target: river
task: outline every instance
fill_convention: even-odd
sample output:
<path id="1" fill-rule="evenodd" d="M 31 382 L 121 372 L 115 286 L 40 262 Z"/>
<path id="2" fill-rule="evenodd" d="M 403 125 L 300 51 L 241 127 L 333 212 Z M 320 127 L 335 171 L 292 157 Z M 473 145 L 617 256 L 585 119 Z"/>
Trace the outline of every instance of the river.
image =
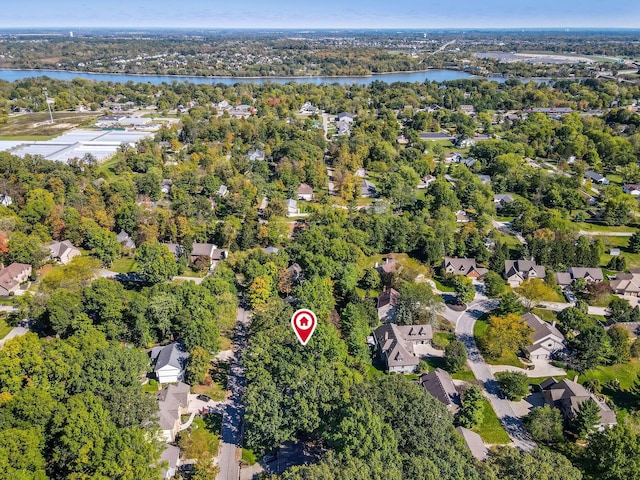
<path id="1" fill-rule="evenodd" d="M 292 82 L 322 84 L 330 84 L 337 83 L 343 85 L 368 85 L 375 81 L 382 81 L 387 83 L 402 82 L 418 82 L 433 81 L 440 82 L 463 79 L 481 78 L 465 72 L 454 70 L 430 70 L 418 72 L 401 72 L 382 74 L 377 74 L 365 77 L 352 77 L 348 76 L 336 77 L 279 77 L 257 78 L 227 77 L 204 77 L 143 74 L 139 75 L 127 74 L 107 74 L 63 71 L 57 70 L 27 70 L 7 69 L 0 71 L 0 79 L 11 82 L 28 78 L 46 76 L 53 79 L 62 80 L 71 80 L 77 78 L 81 78 L 98 81 L 125 83 L 131 81 L 139 83 L 146 83 L 156 84 L 176 82 L 191 82 L 197 84 L 212 84 L 221 83 L 227 85 L 232 85 L 238 83 L 256 83 L 260 84 L 271 83 L 285 83 Z M 498 77 L 487 77 L 488 80 L 504 82 L 506 78 Z M 521 79 L 526 82 L 529 79 Z"/>

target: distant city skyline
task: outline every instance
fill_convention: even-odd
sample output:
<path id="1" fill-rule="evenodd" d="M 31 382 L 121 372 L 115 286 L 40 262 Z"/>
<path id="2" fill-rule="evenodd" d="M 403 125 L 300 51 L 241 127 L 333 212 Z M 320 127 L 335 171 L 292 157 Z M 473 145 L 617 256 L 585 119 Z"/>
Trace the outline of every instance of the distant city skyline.
<path id="1" fill-rule="evenodd" d="M 386 0 L 327 0 L 313 3 L 296 0 L 240 0 L 220 4 L 204 0 L 156 0 L 152 3 L 138 0 L 111 0 L 107 2 L 93 2 L 86 0 L 33 0 L 24 2 L 7 2 L 3 7 L 0 28 L 51 28 L 55 27 L 76 28 L 101 27 L 142 28 L 310 28 L 388 28 L 392 29 L 482 28 L 640 28 L 640 1 L 615 2 L 599 0 L 482 0 L 459 0 L 452 2 L 445 0 L 406 0 L 402 2 L 390 2 Z"/>

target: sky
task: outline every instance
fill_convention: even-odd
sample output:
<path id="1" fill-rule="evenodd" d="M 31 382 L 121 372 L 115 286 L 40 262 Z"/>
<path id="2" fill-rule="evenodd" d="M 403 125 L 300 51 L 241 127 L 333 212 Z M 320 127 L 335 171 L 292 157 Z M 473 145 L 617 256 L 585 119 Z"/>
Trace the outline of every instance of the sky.
<path id="1" fill-rule="evenodd" d="M 478 28 L 587 27 L 640 28 L 640 0 L 370 0 L 117 0 L 3 0 L 0 28 L 76 27 L 106 27 L 139 28 L 163 27 L 176 28 L 432 28 Z"/>

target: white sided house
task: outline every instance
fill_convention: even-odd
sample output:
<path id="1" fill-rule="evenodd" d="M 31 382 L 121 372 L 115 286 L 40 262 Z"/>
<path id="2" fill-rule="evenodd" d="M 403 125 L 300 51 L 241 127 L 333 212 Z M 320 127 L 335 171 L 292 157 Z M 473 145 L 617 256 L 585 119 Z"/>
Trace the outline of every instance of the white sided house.
<path id="1" fill-rule="evenodd" d="M 172 383 L 185 381 L 185 370 L 189 355 L 182 343 L 174 342 L 162 347 L 157 347 L 151 350 L 151 358 L 155 361 L 154 372 L 159 383 Z"/>
<path id="2" fill-rule="evenodd" d="M 14 263 L 0 270 L 0 296 L 6 296 L 17 293 L 20 289 L 20 285 L 28 280 L 32 272 L 32 267 L 28 264 Z"/>
<path id="3" fill-rule="evenodd" d="M 511 287 L 516 287 L 526 280 L 535 278 L 544 279 L 546 276 L 545 266 L 537 265 L 534 261 L 520 260 L 505 260 L 505 278 Z"/>
<path id="4" fill-rule="evenodd" d="M 531 360 L 542 359 L 550 359 L 553 353 L 564 349 L 564 337 L 560 331 L 552 324 L 545 322 L 536 315 L 531 313 L 527 313 L 522 317 L 525 322 L 533 331 L 532 337 L 533 343 L 526 350 Z"/>
<path id="5" fill-rule="evenodd" d="M 69 240 L 66 240 L 61 242 L 57 241 L 53 241 L 47 246 L 50 251 L 50 258 L 55 260 L 62 264 L 66 264 L 70 262 L 75 256 L 81 255 L 81 251 L 72 244 Z"/>
<path id="6" fill-rule="evenodd" d="M 188 412 L 190 386 L 184 383 L 180 382 L 174 385 L 169 385 L 165 387 L 157 394 L 159 410 L 158 414 L 159 418 L 159 423 L 162 439 L 167 442 L 171 442 L 175 441 L 176 434 L 180 431 L 180 417 Z"/>

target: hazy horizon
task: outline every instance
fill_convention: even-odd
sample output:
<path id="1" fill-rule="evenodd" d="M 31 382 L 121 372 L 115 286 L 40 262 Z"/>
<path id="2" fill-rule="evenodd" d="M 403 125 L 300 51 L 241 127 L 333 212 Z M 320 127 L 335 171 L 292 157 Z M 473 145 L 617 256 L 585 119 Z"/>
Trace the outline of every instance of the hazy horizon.
<path id="1" fill-rule="evenodd" d="M 225 5 L 216 5 L 204 0 L 185 0 L 178 4 L 172 0 L 157 0 L 152 4 L 123 0 L 113 0 L 107 3 L 94 3 L 83 0 L 35 0 L 24 3 L 12 3 L 3 7 L 4 14 L 0 20 L 0 29 L 43 28 L 202 29 L 478 29 L 568 28 L 573 29 L 587 28 L 636 29 L 640 24 L 640 2 L 618 3 L 613 9 L 610 2 L 601 0 L 540 0 L 515 3 L 509 0 L 486 0 L 482 3 L 472 0 L 460 0 L 453 5 L 445 0 L 407 0 L 400 5 L 381 0 L 353 0 L 349 2 L 328 0 L 321 4 L 307 4 L 291 0 L 274 0 L 267 2 L 256 0 L 241 0 Z"/>

